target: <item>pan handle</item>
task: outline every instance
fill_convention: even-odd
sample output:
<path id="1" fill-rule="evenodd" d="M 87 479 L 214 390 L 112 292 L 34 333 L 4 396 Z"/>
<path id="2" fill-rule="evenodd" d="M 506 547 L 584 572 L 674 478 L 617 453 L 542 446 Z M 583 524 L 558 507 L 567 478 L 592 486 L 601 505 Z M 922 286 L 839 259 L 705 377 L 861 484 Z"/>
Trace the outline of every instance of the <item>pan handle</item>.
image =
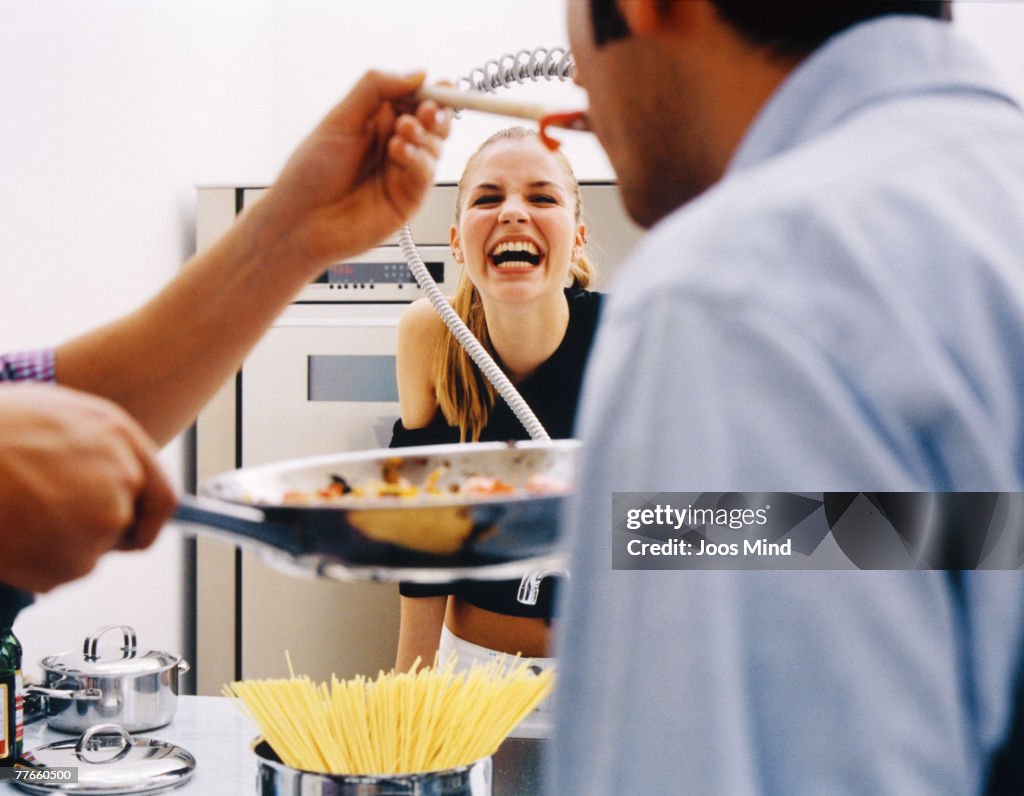
<path id="1" fill-rule="evenodd" d="M 214 537 L 231 544 L 265 549 L 269 546 L 275 552 L 296 556 L 305 552 L 302 544 L 292 529 L 285 525 L 268 520 L 264 511 L 258 508 L 192 495 L 181 495 L 172 519 L 177 523 L 190 526 L 195 532 Z"/>

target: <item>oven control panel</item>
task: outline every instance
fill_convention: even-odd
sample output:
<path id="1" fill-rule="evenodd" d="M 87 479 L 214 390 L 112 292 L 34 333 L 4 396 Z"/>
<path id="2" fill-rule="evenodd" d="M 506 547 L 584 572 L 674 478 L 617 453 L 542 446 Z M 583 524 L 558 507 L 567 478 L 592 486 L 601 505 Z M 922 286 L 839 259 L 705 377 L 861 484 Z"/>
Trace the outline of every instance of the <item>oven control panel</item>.
<path id="1" fill-rule="evenodd" d="M 402 257 L 399 251 L 393 261 L 376 262 L 359 259 L 341 262 L 330 266 L 313 284 L 318 285 L 327 285 L 328 289 L 350 290 L 373 290 L 396 284 L 400 289 L 406 286 L 417 287 L 417 282 L 408 265 Z M 445 281 L 446 263 L 442 260 L 424 261 L 432 278 L 440 284 Z"/>
<path id="2" fill-rule="evenodd" d="M 382 246 L 345 261 L 333 264 L 315 280 L 304 288 L 294 300 L 295 303 L 410 302 L 424 295 L 397 246 Z M 448 247 L 419 245 L 417 249 L 429 273 L 445 295 L 454 295 L 459 268 Z"/>

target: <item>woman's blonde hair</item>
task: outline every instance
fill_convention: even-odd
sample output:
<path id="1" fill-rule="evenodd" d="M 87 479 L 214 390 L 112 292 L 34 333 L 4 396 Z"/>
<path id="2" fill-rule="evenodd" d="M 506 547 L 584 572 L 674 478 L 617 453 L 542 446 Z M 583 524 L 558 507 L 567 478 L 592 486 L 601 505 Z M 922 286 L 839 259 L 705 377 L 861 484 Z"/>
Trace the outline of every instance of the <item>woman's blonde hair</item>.
<path id="1" fill-rule="evenodd" d="M 489 418 L 497 397 L 494 387 L 487 381 L 451 332 L 446 329 L 435 363 L 435 381 L 438 405 L 447 423 L 460 428 L 460 441 L 477 441 Z M 469 329 L 493 358 L 495 354 L 489 335 L 481 299 L 467 272 L 463 269 L 452 305 Z M 538 137 L 536 131 L 523 127 L 511 127 L 497 132 L 486 140 L 468 160 L 459 183 L 456 198 L 455 223 L 459 224 L 464 180 L 485 149 L 493 143 L 504 140 L 518 140 Z M 594 277 L 594 267 L 585 254 L 570 265 L 569 275 L 572 287 L 587 288 Z M 575 219 L 578 225 L 583 214 L 579 184 L 567 159 L 559 150 L 557 156 L 563 164 L 572 184 L 575 202 Z"/>

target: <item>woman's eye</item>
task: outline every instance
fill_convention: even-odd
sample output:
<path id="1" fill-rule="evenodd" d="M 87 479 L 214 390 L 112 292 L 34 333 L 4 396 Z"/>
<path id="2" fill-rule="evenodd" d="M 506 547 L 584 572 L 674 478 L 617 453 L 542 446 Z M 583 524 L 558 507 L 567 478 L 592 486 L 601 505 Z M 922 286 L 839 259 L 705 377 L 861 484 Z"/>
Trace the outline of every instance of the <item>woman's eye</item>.
<path id="1" fill-rule="evenodd" d="M 531 198 L 531 201 L 541 204 L 557 204 L 557 200 L 553 196 L 547 195 L 536 195 Z"/>
<path id="2" fill-rule="evenodd" d="M 476 198 L 475 198 L 472 204 L 475 206 L 496 204 L 501 201 L 501 197 L 496 195 L 482 195 Z"/>

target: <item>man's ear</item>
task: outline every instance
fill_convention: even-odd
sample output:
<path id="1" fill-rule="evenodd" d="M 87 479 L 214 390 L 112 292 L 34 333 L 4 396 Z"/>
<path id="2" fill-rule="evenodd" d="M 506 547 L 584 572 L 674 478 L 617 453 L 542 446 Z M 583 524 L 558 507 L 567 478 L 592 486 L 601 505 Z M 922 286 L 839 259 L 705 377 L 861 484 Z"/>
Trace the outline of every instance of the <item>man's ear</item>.
<path id="1" fill-rule="evenodd" d="M 705 14 L 711 10 L 709 0 L 615 0 L 620 14 L 632 33 L 639 36 L 651 36 L 673 28 L 690 18 L 695 14 Z"/>
<path id="2" fill-rule="evenodd" d="M 616 0 L 616 5 L 620 14 L 632 33 L 643 36 L 648 35 L 657 29 L 657 20 L 661 15 L 660 0 Z"/>

